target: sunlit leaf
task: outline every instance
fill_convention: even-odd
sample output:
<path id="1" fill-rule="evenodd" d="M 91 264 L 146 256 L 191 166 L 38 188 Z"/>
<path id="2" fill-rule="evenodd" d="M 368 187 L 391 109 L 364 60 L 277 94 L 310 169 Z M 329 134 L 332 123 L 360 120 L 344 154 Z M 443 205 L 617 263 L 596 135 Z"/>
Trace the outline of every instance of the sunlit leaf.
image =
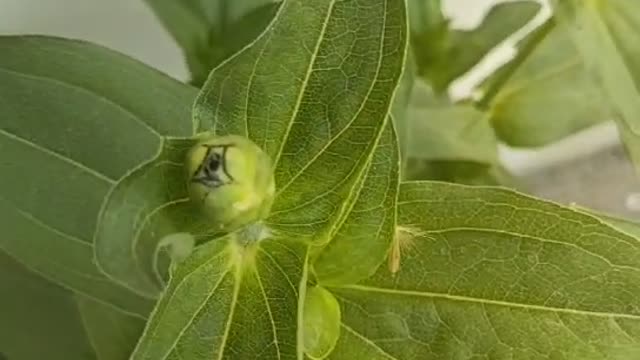
<path id="1" fill-rule="evenodd" d="M 132 356 L 132 360 L 147 359 L 159 360 L 164 359 L 287 359 L 299 358 L 304 349 L 301 343 L 301 308 L 298 297 L 304 298 L 307 269 L 307 244 L 282 238 L 268 239 L 245 246 L 238 243 L 237 233 L 226 237 L 214 240 L 199 248 L 173 271 L 168 288 L 153 314 L 140 343 Z"/>
<path id="2" fill-rule="evenodd" d="M 357 1 L 339 2 L 325 0 L 301 3 L 296 0 L 284 3 L 274 22 L 256 42 L 213 72 L 196 102 L 194 114 L 200 130 L 213 130 L 219 134 L 240 134 L 251 138 L 271 156 L 276 166 L 277 196 L 269 223 L 276 230 L 304 237 L 322 238 L 332 232 L 335 219 L 341 217 L 345 207 L 344 199 L 348 197 L 371 157 L 371 153 L 383 129 L 393 93 L 400 75 L 405 55 L 405 12 L 403 2 L 398 0 L 366 2 L 366 6 Z"/>
<path id="3" fill-rule="evenodd" d="M 357 358 L 369 354 L 368 359 L 395 359 L 434 358 L 457 359 L 478 356 L 494 359 L 546 359 L 556 357 L 570 359 L 632 359 L 640 356 L 640 241 L 609 227 L 596 218 L 553 204 L 503 189 L 486 187 L 469 187 L 443 183 L 409 182 L 402 185 L 399 203 L 399 224 L 420 230 L 402 255 L 400 270 L 393 276 L 386 267 L 381 267 L 373 277 L 358 284 L 329 288 L 341 304 L 344 334 L 330 358 L 338 359 Z"/>

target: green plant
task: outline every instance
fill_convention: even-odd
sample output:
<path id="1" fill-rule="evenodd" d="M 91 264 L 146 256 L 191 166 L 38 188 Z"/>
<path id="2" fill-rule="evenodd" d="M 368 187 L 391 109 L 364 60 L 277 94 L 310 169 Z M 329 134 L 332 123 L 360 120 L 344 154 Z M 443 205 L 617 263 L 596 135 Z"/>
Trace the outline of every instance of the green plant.
<path id="1" fill-rule="evenodd" d="M 504 184 L 508 179 L 494 150 L 499 140 L 530 146 L 556 140 L 595 121 L 575 122 L 579 115 L 613 105 L 621 113 L 628 147 L 635 145 L 633 93 L 618 93 L 633 86 L 632 65 L 612 70 L 604 66 L 607 59 L 631 63 L 633 46 L 619 33 L 635 23 L 628 0 L 561 2 L 553 18 L 526 39 L 519 55 L 485 82 L 481 100 L 456 103 L 440 94 L 449 82 L 474 64 L 496 41 L 509 33 L 492 21 L 472 34 L 454 33 L 441 16 L 439 2 L 411 2 L 408 14 L 404 0 L 288 0 L 275 4 L 264 1 L 264 28 L 247 29 L 247 45 L 239 41 L 219 47 L 209 18 L 194 16 L 215 13 L 196 6 L 207 2 L 149 1 L 184 47 L 199 88 L 177 82 L 125 56 L 89 43 L 39 36 L 0 36 L 0 152 L 0 320 L 0 352 L 11 360 L 34 359 L 320 359 L 634 359 L 640 357 L 640 227 L 635 223 L 537 199 L 506 188 L 406 179 L 414 169 L 413 178 Z M 272 158 L 277 193 L 269 213 L 262 221 L 225 234 L 190 201 L 185 172 L 186 156 L 204 132 L 248 137 Z M 600 93 L 590 74 L 596 74 L 613 101 L 594 101 L 551 114 L 543 130 L 531 132 L 536 120 L 513 98 L 530 99 L 562 108 L 560 76 L 585 82 L 580 91 Z M 427 80 L 433 89 L 421 111 L 408 106 L 413 83 Z M 589 43 L 577 29 L 572 42 L 565 36 L 575 20 L 606 50 L 591 59 Z M 218 21 L 235 30 L 256 7 L 248 7 Z M 460 58 L 466 39 L 482 38 L 491 33 L 469 60 Z M 576 60 L 555 69 L 560 41 Z M 421 3 L 433 5 L 421 29 L 414 19 Z M 543 85 L 526 81 L 542 69 L 556 73 Z M 531 17 L 531 2 L 495 9 L 527 9 L 517 24 Z"/>

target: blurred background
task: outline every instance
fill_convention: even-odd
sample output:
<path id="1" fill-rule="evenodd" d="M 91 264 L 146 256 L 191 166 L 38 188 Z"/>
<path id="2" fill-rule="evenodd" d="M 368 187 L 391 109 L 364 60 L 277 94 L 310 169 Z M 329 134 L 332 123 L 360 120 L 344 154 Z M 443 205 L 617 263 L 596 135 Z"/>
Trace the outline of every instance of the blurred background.
<path id="1" fill-rule="evenodd" d="M 580 132 L 551 145 L 540 148 L 523 150 L 501 146 L 500 154 L 506 168 L 520 179 L 529 193 L 564 203 L 572 203 L 640 220 L 640 183 L 620 144 L 615 125 L 610 122 L 605 122 Z M 180 48 L 142 0 L 0 0 L 0 34 L 45 34 L 87 40 L 120 51 L 154 67 L 181 81 L 190 79 Z M 525 28 L 508 39 L 485 57 L 473 70 L 452 84 L 449 91 L 453 99 L 471 95 L 475 85 L 514 54 L 513 43 L 542 22 L 549 15 L 548 9 L 544 8 Z M 479 25 L 491 7 L 499 0 L 443 0 L 445 14 L 451 18 L 453 27 L 461 29 L 471 29 Z"/>

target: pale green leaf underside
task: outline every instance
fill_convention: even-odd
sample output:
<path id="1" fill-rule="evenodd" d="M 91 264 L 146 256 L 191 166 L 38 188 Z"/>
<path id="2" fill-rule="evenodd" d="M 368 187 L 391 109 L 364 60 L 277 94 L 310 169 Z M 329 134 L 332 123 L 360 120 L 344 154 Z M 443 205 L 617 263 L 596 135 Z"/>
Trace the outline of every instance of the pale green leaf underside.
<path id="1" fill-rule="evenodd" d="M 269 223 L 277 230 L 306 237 L 327 235 L 333 222 L 342 215 L 342 204 L 359 178 L 381 133 L 393 93 L 400 75 L 405 55 L 406 27 L 404 3 L 400 0 L 378 1 L 302 1 L 290 0 L 283 3 L 274 21 L 256 41 L 213 71 L 196 102 L 194 115 L 200 130 L 212 130 L 219 134 L 238 134 L 250 137 L 271 156 L 276 164 L 276 181 L 278 194 Z"/>
<path id="2" fill-rule="evenodd" d="M 417 358 L 460 359 L 472 358 L 509 359 L 634 359 L 640 354 L 640 241 L 617 231 L 593 217 L 506 190 L 496 188 L 470 187 L 442 183 L 411 182 L 402 184 L 399 202 L 399 224 L 425 231 L 403 253 L 400 271 L 393 277 L 384 266 L 370 279 L 357 284 L 330 288 L 342 305 L 343 334 L 331 358 L 340 359 L 355 358 L 369 354 L 371 359 L 410 359 Z"/>
<path id="3" fill-rule="evenodd" d="M 225 237 L 214 240 L 199 248 L 186 260 L 174 269 L 168 287 L 153 314 L 141 340 L 131 360 L 148 359 L 158 360 L 173 359 L 297 359 L 302 356 L 301 321 L 299 297 L 304 299 L 307 277 L 307 246 L 299 242 L 286 239 L 268 239 L 248 247 L 242 247 L 233 240 L 235 233 Z"/>
<path id="4" fill-rule="evenodd" d="M 33 270 L 65 287 L 139 316 L 146 316 L 151 304 L 111 281 L 100 272 L 93 262 L 92 240 L 98 212 L 104 197 L 116 180 L 128 170 L 154 155 L 160 144 L 160 135 L 191 133 L 192 129 L 188 116 L 189 105 L 195 94 L 192 88 L 181 84 L 127 57 L 88 43 L 37 36 L 0 37 L 0 173 L 11 175 L 0 177 L 0 223 L 7 236 L 0 239 L 0 248 Z"/>

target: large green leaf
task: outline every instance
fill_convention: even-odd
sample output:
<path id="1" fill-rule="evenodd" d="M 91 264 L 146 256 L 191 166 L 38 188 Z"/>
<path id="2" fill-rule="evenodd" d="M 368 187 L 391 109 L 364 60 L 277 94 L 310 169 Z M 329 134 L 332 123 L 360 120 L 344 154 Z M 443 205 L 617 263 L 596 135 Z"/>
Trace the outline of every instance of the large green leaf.
<path id="1" fill-rule="evenodd" d="M 226 237 L 217 239 L 200 247 L 173 271 L 169 285 L 155 310 L 140 342 L 131 358 L 133 360 L 147 359 L 152 360 L 177 359 L 300 359 L 303 354 L 300 299 L 304 299 L 307 279 L 307 245 L 295 240 L 281 238 L 264 240 L 247 246 L 237 243 L 244 240 L 237 232 Z"/>
<path id="2" fill-rule="evenodd" d="M 200 87 L 205 81 L 210 71 L 224 60 L 238 51 L 255 39 L 265 28 L 273 17 L 281 0 L 186 0 L 179 1 L 170 0 L 145 0 L 168 30 L 182 49 L 192 76 L 192 82 Z"/>
<path id="3" fill-rule="evenodd" d="M 251 138 L 275 160 L 278 192 L 272 215 L 267 221 L 270 227 L 279 233 L 315 239 L 325 244 L 336 230 L 349 204 L 346 200 L 363 185 L 360 180 L 383 130 L 394 89 L 400 76 L 405 54 L 405 15 L 401 0 L 392 0 L 367 7 L 366 13 L 352 3 L 318 2 L 302 4 L 296 1 L 285 2 L 273 23 L 257 41 L 213 71 L 195 104 L 194 115 L 198 131 L 212 130 L 217 134 L 239 134 Z M 98 260 L 108 273 L 142 294 L 155 297 L 163 287 L 153 277 L 156 248 L 164 236 L 178 232 L 190 232 L 205 239 L 210 233 L 195 214 L 186 197 L 184 176 L 181 164 L 191 140 L 167 139 L 155 158 L 120 180 L 111 193 L 101 214 L 101 224 L 96 237 Z M 354 28 L 353 33 L 344 28 L 345 16 Z M 335 87 L 344 88 L 344 94 L 336 96 Z M 284 59 L 280 56 L 284 51 L 290 55 Z"/>
<path id="4" fill-rule="evenodd" d="M 401 186 L 398 223 L 415 236 L 405 247 L 399 272 L 392 276 L 386 267 L 381 267 L 373 277 L 358 284 L 329 288 L 341 303 L 343 325 L 341 338 L 330 358 L 405 359 L 429 358 L 452 359 L 488 358 L 493 359 L 636 359 L 640 354 L 640 241 L 617 231 L 591 216 L 500 188 L 472 187 L 442 183 L 408 182 Z"/>
<path id="5" fill-rule="evenodd" d="M 43 359 L 58 360 L 85 360 L 94 358 L 93 351 L 82 326 L 72 293 L 38 276 L 4 253 L 0 251 L 0 360 L 39 360 Z"/>
<path id="6" fill-rule="evenodd" d="M 134 355 L 134 359 L 210 358 L 215 355 L 233 358 L 299 358 L 303 356 L 301 303 L 306 286 L 308 241 L 325 244 L 347 227 L 369 230 L 371 221 L 383 218 L 377 253 L 367 266 L 357 272 L 358 279 L 367 276 L 382 261 L 390 240 L 395 218 L 395 195 L 397 188 L 397 144 L 387 115 L 405 58 L 406 28 L 404 2 L 400 0 L 354 1 L 321 1 L 287 0 L 282 5 L 274 21 L 256 41 L 213 71 L 195 103 L 194 116 L 200 130 L 211 130 L 217 134 L 239 134 L 251 138 L 273 158 L 276 165 L 277 195 L 272 214 L 265 222 L 272 236 L 257 243 L 241 245 L 230 239 L 244 239 L 244 231 L 219 237 L 200 247 L 173 271 L 169 284 Z M 157 158 L 133 172 L 116 186 L 105 208 L 104 218 L 122 219 L 107 226 L 110 233 L 132 240 L 139 233 L 155 234 L 156 238 L 165 234 L 163 223 L 182 225 L 169 231 L 192 233 L 206 241 L 206 229 L 198 222 L 170 211 L 184 195 L 183 175 L 178 162 L 189 140 L 169 139 Z M 148 222 L 122 218 L 122 210 L 132 204 L 138 219 L 159 219 Z M 384 171 L 365 178 L 367 168 Z M 358 197 L 361 192 L 376 195 L 376 200 Z M 363 226 L 356 222 L 361 215 L 369 218 Z M 377 158 L 372 152 L 379 145 Z M 113 236 L 105 243 L 115 243 Z"/>
<path id="7" fill-rule="evenodd" d="M 607 119 L 609 115 L 609 106 L 599 93 L 586 69 L 583 59 L 573 44 L 567 26 L 548 20 L 552 23 L 543 25 L 544 29 L 538 30 L 520 42 L 517 47 L 524 57 L 521 61 L 515 60 L 488 80 L 478 90 L 489 94 L 502 72 L 512 72 L 506 80 L 492 97 L 487 110 L 490 114 L 490 120 L 499 138 L 509 145 L 527 147 L 541 146 L 554 142 L 585 128 Z M 544 109 L 543 117 L 540 109 Z"/>
<path id="8" fill-rule="evenodd" d="M 90 298 L 78 295 L 77 300 L 78 306 L 86 332 L 95 351 L 98 360 L 121 360 L 128 359 L 136 344 L 142 332 L 145 325 L 145 321 L 139 318 L 128 316 Z"/>
<path id="9" fill-rule="evenodd" d="M 193 88 L 180 84 L 129 58 L 97 46 L 81 42 L 43 37 L 0 37 L 0 173 L 10 175 L 0 177 L 0 227 L 5 233 L 0 239 L 0 248 L 43 276 L 77 292 L 140 316 L 147 316 L 151 303 L 134 295 L 105 276 L 93 262 L 93 238 L 98 212 L 105 196 L 120 177 L 143 161 L 154 156 L 161 144 L 161 135 L 192 134 L 192 124 L 189 118 L 190 106 L 195 95 Z"/>
<path id="10" fill-rule="evenodd" d="M 193 114 L 201 130 L 211 129 L 220 134 L 240 134 L 251 138 L 271 156 L 276 165 L 277 196 L 269 222 L 276 230 L 298 236 L 319 238 L 322 243 L 333 230 L 334 220 L 342 216 L 355 183 L 360 179 L 383 129 L 393 93 L 400 75 L 405 56 L 406 19 L 403 0 L 366 1 L 366 6 L 357 1 L 328 1 L 301 2 L 291 0 L 284 3 L 274 22 L 257 41 L 213 72 L 196 102 Z"/>
<path id="11" fill-rule="evenodd" d="M 408 0 L 411 18 L 411 41 L 416 57 L 418 73 L 426 79 L 438 93 L 445 91 L 451 82 L 468 71 L 482 59 L 487 53 L 513 33 L 521 28 L 535 16 L 540 9 L 540 4 L 536 1 L 526 0 L 500 3 L 493 7 L 479 26 L 472 30 L 454 30 L 449 27 L 449 20 L 442 15 L 440 0 Z"/>
<path id="12" fill-rule="evenodd" d="M 638 58 L 637 36 L 640 32 L 640 3 L 622 0 L 611 0 L 607 1 L 595 0 L 581 1 L 565 0 L 553 2 L 558 21 L 568 26 L 579 51 L 602 94 L 611 105 L 616 116 L 623 140 L 636 167 L 640 166 L 640 88 L 640 62 Z"/>

